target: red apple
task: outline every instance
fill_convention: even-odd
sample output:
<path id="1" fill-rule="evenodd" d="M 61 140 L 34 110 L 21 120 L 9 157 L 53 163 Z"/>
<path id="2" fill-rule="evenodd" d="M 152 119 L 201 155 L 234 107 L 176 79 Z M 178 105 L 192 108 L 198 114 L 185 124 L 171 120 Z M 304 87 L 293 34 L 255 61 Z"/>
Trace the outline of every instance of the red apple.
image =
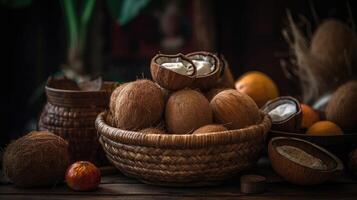
<path id="1" fill-rule="evenodd" d="M 97 188 L 100 182 L 101 178 L 100 170 L 93 164 L 87 161 L 79 161 L 74 163 L 70 166 L 69 167 L 66 172 L 66 182 L 69 187 L 74 190 L 79 191 L 86 191 L 93 190 Z"/>

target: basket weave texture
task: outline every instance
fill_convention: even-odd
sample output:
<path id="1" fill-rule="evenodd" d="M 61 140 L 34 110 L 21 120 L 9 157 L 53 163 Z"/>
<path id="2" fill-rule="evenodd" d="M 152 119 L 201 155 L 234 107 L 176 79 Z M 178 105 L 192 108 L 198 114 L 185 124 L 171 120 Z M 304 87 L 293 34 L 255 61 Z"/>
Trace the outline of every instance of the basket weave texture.
<path id="1" fill-rule="evenodd" d="M 94 123 L 98 114 L 107 108 L 112 90 L 118 85 L 112 82 L 103 82 L 103 89 L 99 91 L 86 91 L 68 90 L 64 88 L 59 89 L 48 83 L 46 87 L 47 102 L 42 111 L 38 125 L 39 130 L 46 130 L 58 135 L 69 142 L 69 147 L 70 157 L 72 162 L 80 160 L 89 160 L 99 165 L 103 164 L 105 156 L 98 141 L 98 138 Z"/>
<path id="2" fill-rule="evenodd" d="M 246 128 L 221 132 L 202 134 L 181 135 L 165 134 L 145 134 L 137 132 L 123 130 L 109 126 L 105 121 L 106 117 L 106 112 L 99 114 L 96 120 L 96 127 L 100 136 L 100 141 L 108 159 L 114 165 L 122 172 L 127 175 L 138 179 L 144 182 L 158 185 L 179 186 L 203 185 L 219 183 L 229 178 L 256 163 L 263 149 L 266 135 L 271 126 L 271 121 L 269 117 L 261 112 L 262 119 L 261 123 Z"/>

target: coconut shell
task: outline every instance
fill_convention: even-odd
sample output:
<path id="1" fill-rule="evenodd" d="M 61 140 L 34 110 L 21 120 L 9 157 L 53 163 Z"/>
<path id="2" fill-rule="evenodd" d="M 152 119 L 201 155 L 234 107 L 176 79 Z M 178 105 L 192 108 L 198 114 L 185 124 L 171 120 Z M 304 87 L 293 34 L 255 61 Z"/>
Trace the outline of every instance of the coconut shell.
<path id="1" fill-rule="evenodd" d="M 221 68 L 222 68 L 220 59 L 215 55 L 213 53 L 202 51 L 198 52 L 196 52 L 190 53 L 185 56 L 192 60 L 193 60 L 200 57 L 208 57 L 212 59 L 209 59 L 210 63 L 215 65 L 215 69 L 209 74 L 205 75 L 200 75 L 196 74 L 196 78 L 192 86 L 192 88 L 198 88 L 203 91 L 206 91 L 216 85 L 220 77 L 221 73 Z"/>
<path id="2" fill-rule="evenodd" d="M 327 106 L 325 111 L 326 115 L 326 119 L 335 123 L 345 130 L 357 130 L 357 81 L 350 81 L 345 84 L 339 87 L 333 94 Z"/>
<path id="3" fill-rule="evenodd" d="M 164 99 L 166 103 L 168 99 L 172 92 L 172 91 L 169 90 L 160 86 L 160 85 L 156 83 L 156 84 L 162 91 L 164 95 Z"/>
<path id="4" fill-rule="evenodd" d="M 253 125 L 259 123 L 261 119 L 259 109 L 254 100 L 247 95 L 238 91 L 233 89 L 228 89 L 230 90 L 225 90 L 216 95 L 211 101 L 210 104 L 214 114 L 214 121 L 217 123 L 223 124 L 230 129 L 238 129 Z"/>
<path id="5" fill-rule="evenodd" d="M 218 124 L 210 124 L 199 128 L 192 133 L 195 134 L 200 134 L 216 132 L 226 131 L 228 130 L 225 126 Z"/>
<path id="6" fill-rule="evenodd" d="M 196 75 L 196 70 L 192 62 L 182 54 L 170 55 L 161 54 L 157 54 L 151 61 L 150 69 L 153 80 L 161 86 L 169 90 L 178 90 L 189 86 L 194 82 Z M 175 60 L 178 59 L 184 63 L 186 67 L 191 67 L 193 71 L 191 75 L 184 75 L 171 70 L 166 68 L 161 65 L 164 61 L 168 61 Z"/>
<path id="7" fill-rule="evenodd" d="M 43 131 L 38 132 L 34 131 L 9 144 L 6 149 L 3 160 L 3 168 L 5 175 L 12 182 L 17 186 L 22 187 L 52 186 L 64 180 L 65 172 L 69 164 L 68 143 L 60 137 L 49 132 Z"/>
<path id="8" fill-rule="evenodd" d="M 323 22 L 317 29 L 314 33 L 311 41 L 310 50 L 311 54 L 321 62 L 324 64 L 324 67 L 329 69 L 321 69 L 330 71 L 334 78 L 339 79 L 336 81 L 342 81 L 346 79 L 349 75 L 349 71 L 348 67 L 354 59 L 356 51 L 356 37 L 354 32 L 345 24 L 340 21 L 334 19 L 330 19 Z"/>
<path id="9" fill-rule="evenodd" d="M 165 104 L 164 99 L 164 95 L 161 89 L 152 81 L 143 79 L 128 83 L 121 91 L 116 99 L 115 109 L 113 113 L 115 121 L 117 127 L 126 130 L 139 130 L 144 128 L 153 126 L 159 122 L 162 116 L 164 109 Z"/>
<path id="10" fill-rule="evenodd" d="M 212 124 L 212 111 L 210 107 L 207 99 L 199 92 L 191 89 L 181 90 L 174 93 L 170 97 L 166 105 L 165 117 L 166 127 L 170 133 L 179 134 L 184 134 L 191 133 L 198 128 L 208 124 Z"/>
<path id="11" fill-rule="evenodd" d="M 275 122 L 274 117 L 271 116 L 272 120 L 272 125 L 271 130 L 285 131 L 288 132 L 296 132 L 300 131 L 302 118 L 302 110 L 300 106 L 300 104 L 298 100 L 290 96 L 282 96 L 271 100 L 266 103 L 261 109 L 264 112 L 269 115 L 270 112 L 274 109 L 279 106 L 287 103 L 292 104 L 296 106 L 296 112 L 294 113 L 282 120 L 276 121 Z"/>
<path id="12" fill-rule="evenodd" d="M 228 62 L 223 55 L 220 55 L 219 57 L 222 68 L 221 66 L 221 73 L 220 77 L 217 82 L 215 86 L 217 88 L 229 88 L 234 89 L 235 85 L 234 77 L 231 71 L 230 66 Z"/>

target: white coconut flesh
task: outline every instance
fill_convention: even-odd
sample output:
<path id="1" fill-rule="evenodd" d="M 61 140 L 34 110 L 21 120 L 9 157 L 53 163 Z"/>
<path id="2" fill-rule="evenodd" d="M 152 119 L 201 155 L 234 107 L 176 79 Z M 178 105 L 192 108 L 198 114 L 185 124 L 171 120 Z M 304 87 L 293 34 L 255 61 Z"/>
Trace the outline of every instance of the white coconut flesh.
<path id="1" fill-rule="evenodd" d="M 283 121 L 287 119 L 293 115 L 297 112 L 297 107 L 295 103 L 291 102 L 285 102 L 282 104 L 278 105 L 270 111 L 268 113 L 272 119 L 273 122 L 279 122 Z"/>
<path id="2" fill-rule="evenodd" d="M 215 59 L 209 56 L 200 55 L 196 55 L 191 57 L 192 61 L 196 68 L 196 72 L 197 76 L 203 76 L 211 74 L 216 69 L 215 64 Z"/>
<path id="3" fill-rule="evenodd" d="M 182 75 L 192 76 L 194 72 L 194 69 L 191 63 L 180 58 L 174 58 L 160 57 L 155 61 L 163 67 L 167 69 L 175 72 Z"/>

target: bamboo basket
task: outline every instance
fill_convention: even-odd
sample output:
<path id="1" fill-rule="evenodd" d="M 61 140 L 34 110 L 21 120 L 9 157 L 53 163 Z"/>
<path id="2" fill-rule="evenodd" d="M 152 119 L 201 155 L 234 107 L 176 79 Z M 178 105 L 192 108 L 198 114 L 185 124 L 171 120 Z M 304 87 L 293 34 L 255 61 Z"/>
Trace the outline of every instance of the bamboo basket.
<path id="1" fill-rule="evenodd" d="M 113 82 L 104 82 L 101 91 L 87 91 L 73 90 L 60 80 L 56 80 L 50 78 L 45 88 L 47 98 L 47 102 L 43 109 L 39 119 L 38 128 L 40 130 L 46 130 L 58 135 L 69 142 L 69 149 L 71 161 L 86 160 L 93 162 L 98 165 L 101 165 L 105 159 L 104 154 L 98 141 L 98 138 L 94 123 L 98 114 L 107 108 L 111 93 L 118 84 Z"/>
<path id="2" fill-rule="evenodd" d="M 218 184 L 256 163 L 264 147 L 266 134 L 271 126 L 271 121 L 269 117 L 261 112 L 262 120 L 260 124 L 254 125 L 243 129 L 212 133 L 192 135 L 150 134 L 144 134 L 137 132 L 123 130 L 109 126 L 105 121 L 106 117 L 106 112 L 99 114 L 96 120 L 96 126 L 97 130 L 100 135 L 100 141 L 109 161 L 122 172 L 128 176 L 136 178 L 143 182 L 157 185 L 174 186 L 197 186 Z"/>

